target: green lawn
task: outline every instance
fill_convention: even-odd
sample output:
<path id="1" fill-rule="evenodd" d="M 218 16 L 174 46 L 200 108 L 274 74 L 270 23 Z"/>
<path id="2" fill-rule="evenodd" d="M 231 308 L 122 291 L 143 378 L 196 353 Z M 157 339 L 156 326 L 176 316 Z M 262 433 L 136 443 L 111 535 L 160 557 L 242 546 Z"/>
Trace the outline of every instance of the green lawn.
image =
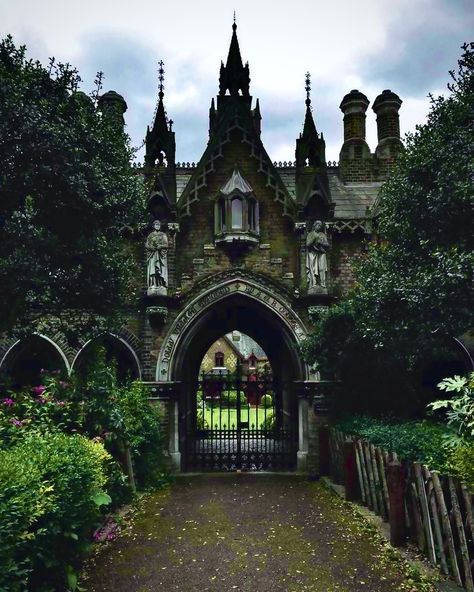
<path id="1" fill-rule="evenodd" d="M 217 429 L 232 429 L 232 426 L 237 429 L 237 409 L 208 409 L 206 408 L 204 412 L 204 417 L 208 426 Z M 273 410 L 260 407 L 256 408 L 248 408 L 246 407 L 241 410 L 241 422 L 248 422 L 249 429 L 261 427 L 264 421 L 273 415 Z"/>

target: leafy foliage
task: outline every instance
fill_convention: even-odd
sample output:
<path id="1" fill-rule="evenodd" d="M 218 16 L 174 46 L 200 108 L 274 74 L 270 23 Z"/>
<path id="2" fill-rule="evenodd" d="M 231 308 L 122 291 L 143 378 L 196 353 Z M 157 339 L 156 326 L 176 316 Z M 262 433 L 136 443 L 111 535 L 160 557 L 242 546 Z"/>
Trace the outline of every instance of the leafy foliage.
<path id="1" fill-rule="evenodd" d="M 144 210 L 144 191 L 140 180 L 130 165 L 131 149 L 117 113 L 101 111 L 93 100 L 78 90 L 80 79 L 76 71 L 69 66 L 51 60 L 49 69 L 27 58 L 25 47 L 16 47 L 8 36 L 0 45 L 0 330 L 23 326 L 31 330 L 45 322 L 59 326 L 68 334 L 75 334 L 85 326 L 100 327 L 113 320 L 133 290 L 134 259 L 124 240 L 127 232 L 142 219 Z M 80 309 L 89 311 L 72 324 L 70 309 Z"/>
<path id="2" fill-rule="evenodd" d="M 456 393 L 449 399 L 439 400 L 429 404 L 429 408 L 434 411 L 441 409 L 446 409 L 446 413 L 448 424 L 455 429 L 459 436 L 474 439 L 474 371 L 467 377 L 454 376 L 453 378 L 446 378 L 439 383 L 438 387 L 447 392 Z"/>
<path id="3" fill-rule="evenodd" d="M 112 459 L 102 445 L 79 435 L 29 433 L 23 440 L 7 450 L 0 450 L 0 589 L 20 592 L 26 589 L 41 591 L 64 588 L 65 580 L 74 576 L 74 565 L 84 551 L 87 539 L 100 519 L 101 513 L 97 500 L 104 502 L 109 501 L 102 489 L 107 488 L 107 471 Z"/>
<path id="4" fill-rule="evenodd" d="M 335 426 L 342 431 L 364 439 L 385 450 L 397 453 L 400 458 L 410 461 L 418 462 L 428 465 L 432 470 L 436 470 L 444 474 L 454 476 L 465 482 L 472 492 L 474 489 L 474 440 L 470 438 L 463 438 L 455 435 L 449 427 L 439 423 L 424 421 L 400 422 L 387 419 L 383 420 L 365 416 L 352 416 L 339 421 Z"/>
<path id="5" fill-rule="evenodd" d="M 441 471 L 448 471 L 449 448 L 445 446 L 447 431 L 445 427 L 439 424 L 427 422 L 399 422 L 377 419 L 365 416 L 354 416 L 343 420 L 337 424 L 338 428 L 347 433 L 352 434 L 369 441 L 375 445 L 389 451 L 397 453 L 403 459 L 426 464 Z"/>
<path id="6" fill-rule="evenodd" d="M 417 126 L 417 132 L 406 136 L 406 149 L 400 156 L 392 174 L 381 190 L 376 222 L 379 242 L 369 246 L 368 253 L 359 261 L 356 271 L 356 287 L 345 302 L 335 306 L 318 320 L 316 332 L 306 343 L 303 350 L 307 361 L 317 362 L 323 372 L 334 374 L 343 380 L 347 390 L 352 388 L 346 362 L 355 359 L 369 370 L 366 380 L 360 375 L 364 388 L 369 388 L 376 378 L 378 391 L 390 382 L 384 373 L 396 379 L 399 391 L 413 395 L 413 385 L 419 385 L 421 369 L 442 348 L 445 336 L 459 336 L 473 326 L 473 284 L 474 254 L 473 213 L 474 197 L 473 184 L 474 158 L 473 108 L 474 100 L 474 44 L 465 44 L 457 74 L 451 73 L 453 80 L 448 97 L 431 98 L 431 108 L 426 124 Z M 357 370 L 354 362 L 350 370 Z"/>

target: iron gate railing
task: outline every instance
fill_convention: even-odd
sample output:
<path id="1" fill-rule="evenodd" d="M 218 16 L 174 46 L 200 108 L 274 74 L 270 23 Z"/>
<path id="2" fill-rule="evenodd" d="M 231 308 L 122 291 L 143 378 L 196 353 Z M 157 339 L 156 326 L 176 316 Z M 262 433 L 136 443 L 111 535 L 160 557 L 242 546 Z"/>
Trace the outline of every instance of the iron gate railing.
<path id="1" fill-rule="evenodd" d="M 186 442 L 185 447 L 185 469 L 195 471 L 226 471 L 293 470 L 296 464 L 296 432 L 291 414 L 282 404 L 282 389 L 276 388 L 270 377 L 253 375 L 241 377 L 230 374 L 209 373 L 203 375 L 190 392 L 185 417 Z"/>

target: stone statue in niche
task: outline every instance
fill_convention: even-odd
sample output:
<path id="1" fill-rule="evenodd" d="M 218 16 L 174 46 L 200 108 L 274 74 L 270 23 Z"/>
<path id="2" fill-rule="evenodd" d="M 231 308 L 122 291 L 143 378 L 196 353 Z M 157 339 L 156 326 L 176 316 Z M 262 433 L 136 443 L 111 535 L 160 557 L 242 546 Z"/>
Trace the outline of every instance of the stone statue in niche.
<path id="1" fill-rule="evenodd" d="M 328 267 L 326 254 L 329 249 L 329 244 L 323 221 L 316 220 L 307 236 L 306 241 L 306 248 L 307 252 L 306 259 L 306 264 L 308 292 L 316 292 L 327 289 L 327 273 Z"/>
<path id="2" fill-rule="evenodd" d="M 166 294 L 168 283 L 168 264 L 167 259 L 168 239 L 166 233 L 161 230 L 161 223 L 158 219 L 153 222 L 153 229 L 148 236 L 145 247 L 147 259 L 147 276 L 148 294 Z"/>

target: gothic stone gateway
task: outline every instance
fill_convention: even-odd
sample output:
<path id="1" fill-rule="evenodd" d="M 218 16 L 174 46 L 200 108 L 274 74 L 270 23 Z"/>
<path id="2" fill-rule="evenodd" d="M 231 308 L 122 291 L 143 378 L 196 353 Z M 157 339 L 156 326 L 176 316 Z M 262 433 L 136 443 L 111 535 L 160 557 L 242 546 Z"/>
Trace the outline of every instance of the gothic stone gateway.
<path id="1" fill-rule="evenodd" d="M 318 471 L 318 428 L 324 421 L 326 405 L 325 396 L 332 388 L 300 360 L 298 346 L 312 327 L 312 317 L 343 295 L 352 286 L 352 261 L 369 237 L 379 189 L 401 147 L 398 112 L 402 102 L 394 92 L 385 89 L 372 103 L 377 121 L 378 145 L 372 153 L 365 139 L 365 122 L 369 99 L 357 89 L 347 93 L 340 104 L 344 132 L 339 163 L 326 163 L 324 134 L 318 133 L 311 104 L 309 74 L 306 79 L 305 115 L 302 130 L 296 140 L 295 161 L 275 163 L 269 158 L 261 139 L 262 118 L 259 101 L 251 99 L 249 65 L 243 65 L 234 22 L 227 62 L 221 64 L 217 100 L 212 99 L 209 111 L 209 139 L 198 163 L 176 163 L 175 134 L 165 110 L 163 86 L 164 68 L 160 65 L 160 93 L 153 126 L 147 130 L 145 163 L 142 173 L 150 191 L 148 225 L 137 239 L 141 251 L 143 276 L 136 279 L 142 293 L 128 323 L 105 338 L 135 375 L 149 385 L 151 401 L 163 408 L 171 458 L 176 471 L 187 468 L 186 456 L 192 436 L 189 415 L 194 403 L 200 362 L 211 344 L 223 335 L 237 329 L 255 339 L 267 353 L 278 390 L 278 410 L 294 436 L 295 459 L 300 470 Z M 24 347 L 12 336 L 4 336 L 0 344 L 0 373 L 14 373 L 36 347 L 44 348 L 46 358 L 34 362 L 73 371 L 90 345 L 86 339 L 81 347 L 71 346 L 62 335 L 35 335 Z M 101 105 L 118 114 L 117 125 L 122 125 L 126 102 L 111 90 L 101 97 Z"/>

